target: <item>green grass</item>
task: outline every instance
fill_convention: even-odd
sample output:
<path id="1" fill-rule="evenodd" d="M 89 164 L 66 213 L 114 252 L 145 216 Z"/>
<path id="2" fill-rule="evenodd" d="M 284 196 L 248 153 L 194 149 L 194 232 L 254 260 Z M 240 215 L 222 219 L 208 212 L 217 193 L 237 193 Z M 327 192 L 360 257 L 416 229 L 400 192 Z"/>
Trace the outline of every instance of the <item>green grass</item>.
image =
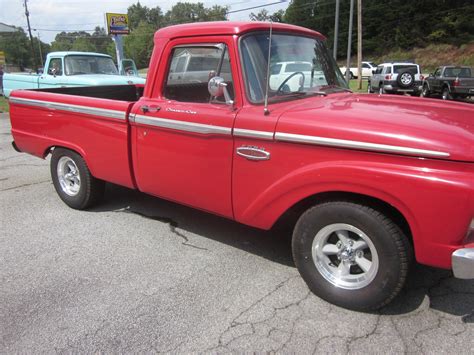
<path id="1" fill-rule="evenodd" d="M 0 96 L 0 112 L 9 112 L 9 106 L 8 102 L 4 96 Z"/>
<path id="2" fill-rule="evenodd" d="M 362 80 L 362 89 L 359 90 L 358 87 L 358 80 L 356 79 L 352 79 L 354 80 L 350 80 L 349 85 L 350 89 L 355 92 L 367 92 L 367 87 L 368 81 L 365 79 Z"/>

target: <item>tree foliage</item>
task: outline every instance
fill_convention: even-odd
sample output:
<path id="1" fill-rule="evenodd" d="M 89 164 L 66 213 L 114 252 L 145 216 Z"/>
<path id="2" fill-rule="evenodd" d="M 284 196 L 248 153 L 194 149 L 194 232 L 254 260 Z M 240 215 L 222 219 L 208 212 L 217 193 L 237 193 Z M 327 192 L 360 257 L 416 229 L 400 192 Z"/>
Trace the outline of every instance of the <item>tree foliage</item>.
<path id="1" fill-rule="evenodd" d="M 129 58 L 134 59 L 138 67 L 142 68 L 147 66 L 153 49 L 153 34 L 160 28 L 170 25 L 194 22 L 226 20 L 226 15 L 229 8 L 217 5 L 210 7 L 205 7 L 203 3 L 199 3 L 178 2 L 168 11 L 164 14 L 159 6 L 152 8 L 145 7 L 138 2 L 128 7 L 127 11 L 129 18 L 129 24 L 131 31 L 130 35 L 126 36 L 124 42 L 125 55 Z"/>
<path id="2" fill-rule="evenodd" d="M 405 0 L 363 0 L 362 4 L 363 28 L 363 45 L 365 54 L 380 54 L 389 49 L 399 49 L 406 50 L 416 47 L 424 47 L 433 43 L 448 43 L 459 45 L 474 40 L 474 5 L 471 0 L 421 0 L 416 2 Z M 282 21 L 313 29 L 325 35 L 329 47 L 333 46 L 334 30 L 335 0 L 292 0 L 284 14 Z M 349 17 L 350 0 L 340 0 L 340 9 L 338 45 L 338 55 L 343 56 L 346 51 Z M 355 0 L 353 26 L 353 54 L 357 44 L 357 21 L 356 2 Z M 266 13 L 257 19 L 267 20 L 273 15 Z"/>
<path id="3" fill-rule="evenodd" d="M 280 22 L 284 22 L 284 20 L 285 10 L 280 10 L 272 14 L 270 14 L 265 8 L 256 13 L 256 14 L 252 12 L 249 16 L 250 20 L 253 21 L 265 21 Z"/>
<path id="4" fill-rule="evenodd" d="M 5 52 L 6 61 L 8 64 L 15 65 L 21 68 L 27 67 L 33 69 L 34 62 L 31 53 L 31 45 L 30 40 L 25 31 L 21 28 L 16 28 L 17 31 L 9 33 L 4 33 L 0 34 L 0 51 Z M 38 40 L 35 36 L 33 39 L 33 48 L 38 65 L 40 64 L 39 57 L 39 50 L 40 46 L 44 57 L 50 50 L 49 45 Z"/>

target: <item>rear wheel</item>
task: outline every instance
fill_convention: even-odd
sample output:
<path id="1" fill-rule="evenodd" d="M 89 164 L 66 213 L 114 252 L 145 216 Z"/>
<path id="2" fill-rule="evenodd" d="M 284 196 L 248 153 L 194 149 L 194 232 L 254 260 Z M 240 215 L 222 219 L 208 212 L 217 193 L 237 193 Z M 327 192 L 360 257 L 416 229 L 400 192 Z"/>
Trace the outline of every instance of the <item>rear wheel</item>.
<path id="1" fill-rule="evenodd" d="M 368 93 L 372 93 L 374 92 L 372 88 L 370 80 L 368 82 L 367 91 Z"/>
<path id="2" fill-rule="evenodd" d="M 451 95 L 448 87 L 444 87 L 442 91 L 442 99 L 445 100 L 451 100 L 453 99 L 452 95 Z"/>
<path id="3" fill-rule="evenodd" d="M 76 209 L 85 209 L 94 205 L 100 200 L 104 192 L 105 183 L 101 180 L 94 178 L 90 172 L 86 163 L 80 155 L 73 151 L 61 148 L 56 148 L 53 152 L 51 160 L 51 174 L 54 186 L 60 198 L 70 207 Z"/>
<path id="4" fill-rule="evenodd" d="M 411 247 L 406 237 L 397 225 L 388 217 L 369 207 L 349 202 L 340 201 L 321 204 L 306 211 L 297 222 L 293 235 L 292 246 L 295 263 L 303 278 L 313 293 L 329 302 L 352 310 L 374 310 L 386 305 L 398 294 L 405 282 L 411 253 Z"/>
<path id="5" fill-rule="evenodd" d="M 386 92 L 384 89 L 382 85 L 381 85 L 378 90 L 379 95 L 385 94 Z"/>

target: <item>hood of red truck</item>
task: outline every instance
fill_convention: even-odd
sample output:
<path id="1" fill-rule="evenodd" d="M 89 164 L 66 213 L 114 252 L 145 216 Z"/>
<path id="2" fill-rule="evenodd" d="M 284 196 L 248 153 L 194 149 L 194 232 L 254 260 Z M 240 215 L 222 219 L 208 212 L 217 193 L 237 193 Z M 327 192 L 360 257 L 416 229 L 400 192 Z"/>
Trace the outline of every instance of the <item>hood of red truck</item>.
<path id="1" fill-rule="evenodd" d="M 276 139 L 353 149 L 359 149 L 387 153 L 470 162 L 474 162 L 474 105 L 468 103 L 448 102 L 440 100 L 390 95 L 345 94 L 331 94 L 325 97 L 314 97 L 287 104 L 287 108 L 280 116 L 276 130 Z"/>

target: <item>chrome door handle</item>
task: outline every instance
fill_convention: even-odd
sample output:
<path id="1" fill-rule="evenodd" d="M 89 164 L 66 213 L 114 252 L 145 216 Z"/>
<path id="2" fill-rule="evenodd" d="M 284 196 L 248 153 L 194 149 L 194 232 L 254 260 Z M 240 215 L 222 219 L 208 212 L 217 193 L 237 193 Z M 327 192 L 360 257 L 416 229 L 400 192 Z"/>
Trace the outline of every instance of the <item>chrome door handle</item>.
<path id="1" fill-rule="evenodd" d="M 154 113 L 158 112 L 161 108 L 162 107 L 156 106 L 152 106 L 144 105 L 140 107 L 143 113 L 148 113 L 146 112 Z"/>
<path id="2" fill-rule="evenodd" d="M 248 146 L 244 146 L 237 148 L 236 152 L 238 153 L 236 154 L 247 159 L 256 161 L 269 160 L 270 158 L 270 152 L 268 152 L 261 148 Z"/>

